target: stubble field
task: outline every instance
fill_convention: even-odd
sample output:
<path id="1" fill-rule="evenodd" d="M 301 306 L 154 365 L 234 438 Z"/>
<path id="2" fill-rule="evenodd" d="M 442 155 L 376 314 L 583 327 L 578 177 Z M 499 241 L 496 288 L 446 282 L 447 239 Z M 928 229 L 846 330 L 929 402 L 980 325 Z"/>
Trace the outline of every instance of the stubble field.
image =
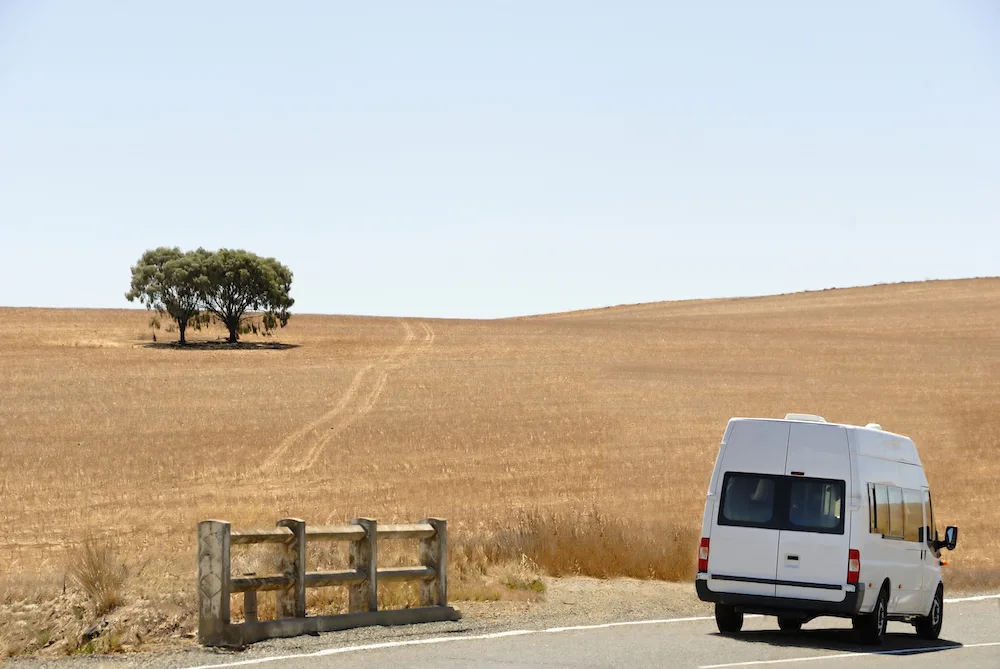
<path id="1" fill-rule="evenodd" d="M 983 588 L 1000 583 L 1000 279 L 882 286 L 753 299 L 664 303 L 501 321 L 456 321 L 296 315 L 273 339 L 250 338 L 242 350 L 203 345 L 184 350 L 163 344 L 175 336 L 161 331 L 153 344 L 145 311 L 0 309 L 0 601 L 6 621 L 28 620 L 21 636 L 7 635 L 7 653 L 30 651 L 72 634 L 55 625 L 41 636 L 25 608 L 73 596 L 83 540 L 110 547 L 124 574 L 125 601 L 146 601 L 164 618 L 157 636 L 188 631 L 194 616 L 195 524 L 205 518 L 225 518 L 237 528 L 268 527 L 284 516 L 324 524 L 366 515 L 387 523 L 441 515 L 449 520 L 456 597 L 493 598 L 491 570 L 500 570 L 510 592 L 533 592 L 531 573 L 680 578 L 691 576 L 704 492 L 722 432 L 729 416 L 781 416 L 790 411 L 813 412 L 837 422 L 874 423 L 915 438 L 927 468 L 939 522 L 961 526 L 960 544 L 946 569 L 949 588 Z M 96 618 L 92 602 L 76 599 L 78 627 Z M 218 337 L 213 331 L 194 334 L 194 340 Z"/>

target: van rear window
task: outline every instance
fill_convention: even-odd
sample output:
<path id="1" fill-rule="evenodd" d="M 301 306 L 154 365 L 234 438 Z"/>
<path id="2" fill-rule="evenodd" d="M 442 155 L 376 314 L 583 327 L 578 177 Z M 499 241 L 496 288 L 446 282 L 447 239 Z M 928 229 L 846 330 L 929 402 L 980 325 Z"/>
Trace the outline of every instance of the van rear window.
<path id="1" fill-rule="evenodd" d="M 722 499 L 723 514 L 726 519 L 735 523 L 764 524 L 770 523 L 774 516 L 774 481 L 767 477 L 748 474 L 728 474 L 724 481 L 724 490 Z"/>
<path id="2" fill-rule="evenodd" d="M 722 525 L 763 528 L 805 532 L 844 534 L 844 502 L 845 482 L 839 480 L 729 472 L 724 476 L 718 522 Z"/>

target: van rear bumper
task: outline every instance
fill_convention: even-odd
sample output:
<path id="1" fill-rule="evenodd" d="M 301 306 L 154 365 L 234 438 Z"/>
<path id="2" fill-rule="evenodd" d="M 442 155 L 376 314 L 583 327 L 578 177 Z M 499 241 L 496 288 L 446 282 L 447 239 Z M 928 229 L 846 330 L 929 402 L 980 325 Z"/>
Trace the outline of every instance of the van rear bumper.
<path id="1" fill-rule="evenodd" d="M 737 611 L 750 614 L 773 615 L 787 615 L 791 617 L 801 617 L 805 614 L 812 617 L 824 616 L 853 617 L 859 613 L 865 591 L 858 587 L 855 592 L 846 592 L 844 600 L 838 602 L 804 599 L 730 593 L 709 590 L 707 580 L 699 579 L 696 582 L 696 591 L 700 600 L 734 606 Z"/>

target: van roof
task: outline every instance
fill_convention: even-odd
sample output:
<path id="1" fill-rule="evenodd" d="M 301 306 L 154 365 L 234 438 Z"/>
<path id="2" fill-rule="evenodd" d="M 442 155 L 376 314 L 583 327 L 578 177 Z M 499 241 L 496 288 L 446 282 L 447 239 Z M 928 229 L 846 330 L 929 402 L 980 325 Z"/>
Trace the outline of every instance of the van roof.
<path id="1" fill-rule="evenodd" d="M 789 423 L 808 423 L 842 427 L 854 432 L 858 454 L 921 466 L 921 461 L 914 442 L 907 436 L 883 430 L 880 425 L 872 423 L 863 426 L 841 423 L 830 423 L 821 417 L 810 414 L 795 414 L 789 413 L 784 419 L 755 417 L 735 417 L 730 419 L 730 423 L 742 421 L 759 421 Z"/>
<path id="2" fill-rule="evenodd" d="M 878 423 L 869 423 L 863 426 L 846 423 L 829 422 L 821 416 L 812 414 L 796 413 L 789 413 L 783 418 L 759 417 L 743 416 L 745 417 L 734 417 L 729 420 L 734 421 L 758 421 L 810 423 L 817 423 L 834 426 L 838 426 L 852 428 L 862 430 L 874 431 L 889 435 L 907 438 L 906 436 L 884 430 Z"/>

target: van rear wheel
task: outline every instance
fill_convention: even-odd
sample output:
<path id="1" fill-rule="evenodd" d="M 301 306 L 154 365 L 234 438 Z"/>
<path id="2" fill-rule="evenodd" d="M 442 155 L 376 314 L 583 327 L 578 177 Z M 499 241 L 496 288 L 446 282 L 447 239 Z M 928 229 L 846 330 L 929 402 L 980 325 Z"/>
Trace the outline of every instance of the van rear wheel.
<path id="1" fill-rule="evenodd" d="M 881 644 L 886 631 L 888 617 L 887 613 L 888 603 L 888 592 L 886 586 L 883 586 L 871 614 L 857 616 L 853 620 L 854 629 L 858 632 L 863 643 L 875 645 Z"/>
<path id="2" fill-rule="evenodd" d="M 803 623 L 801 619 L 784 617 L 778 617 L 777 621 L 780 630 L 788 632 L 795 632 L 800 631 Z"/>
<path id="3" fill-rule="evenodd" d="M 943 620 L 943 589 L 940 585 L 935 594 L 928 616 L 919 618 L 915 624 L 916 631 L 919 636 L 928 640 L 937 640 L 941 631 Z"/>
<path id="4" fill-rule="evenodd" d="M 719 631 L 723 634 L 736 634 L 741 631 L 744 619 L 743 612 L 737 612 L 733 606 L 716 603 L 715 608 L 715 617 Z"/>

